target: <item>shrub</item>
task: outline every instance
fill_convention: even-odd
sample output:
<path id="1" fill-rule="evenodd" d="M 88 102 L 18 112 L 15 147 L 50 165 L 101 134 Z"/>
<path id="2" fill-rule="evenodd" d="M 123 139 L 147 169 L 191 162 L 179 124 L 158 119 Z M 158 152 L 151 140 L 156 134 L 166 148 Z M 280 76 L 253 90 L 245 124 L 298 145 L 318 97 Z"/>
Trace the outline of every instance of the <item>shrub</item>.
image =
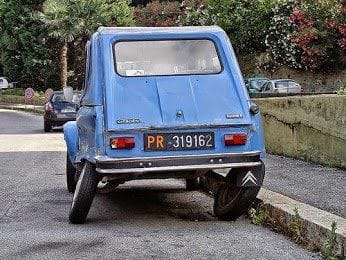
<path id="1" fill-rule="evenodd" d="M 178 25 L 177 24 L 178 17 L 182 14 L 180 7 L 180 3 L 176 2 L 161 2 L 157 0 L 147 4 L 145 7 L 136 8 L 134 14 L 136 20 L 138 25 L 143 26 L 166 27 Z"/>
<path id="2" fill-rule="evenodd" d="M 321 1 L 307 0 L 303 1 L 289 0 L 277 3 L 274 9 L 274 13 L 266 40 L 267 51 L 271 60 L 275 62 L 279 65 L 284 64 L 296 69 L 317 70 L 334 69 L 338 67 L 342 68 L 344 64 L 343 56 L 344 57 L 346 38 L 346 32 L 345 15 L 343 15 L 343 7 L 338 0 L 329 0 Z"/>

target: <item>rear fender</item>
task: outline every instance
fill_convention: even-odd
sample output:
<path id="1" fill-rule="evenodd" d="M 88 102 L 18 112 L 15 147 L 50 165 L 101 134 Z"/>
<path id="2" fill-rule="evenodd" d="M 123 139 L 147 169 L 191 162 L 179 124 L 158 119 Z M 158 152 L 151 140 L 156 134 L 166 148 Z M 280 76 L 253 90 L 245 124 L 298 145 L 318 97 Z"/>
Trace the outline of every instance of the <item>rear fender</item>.
<path id="1" fill-rule="evenodd" d="M 67 150 L 70 156 L 70 160 L 74 163 L 78 147 L 78 133 L 77 126 L 75 121 L 65 123 L 63 129 L 64 134 L 64 138 L 66 142 Z"/>

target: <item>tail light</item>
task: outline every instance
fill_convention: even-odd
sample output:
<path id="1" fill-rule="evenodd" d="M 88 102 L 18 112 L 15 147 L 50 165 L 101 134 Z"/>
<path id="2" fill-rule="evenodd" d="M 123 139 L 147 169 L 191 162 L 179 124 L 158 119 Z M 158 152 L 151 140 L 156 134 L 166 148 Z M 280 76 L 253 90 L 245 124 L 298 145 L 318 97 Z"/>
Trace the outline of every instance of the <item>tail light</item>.
<path id="1" fill-rule="evenodd" d="M 277 89 L 276 88 L 274 92 L 277 96 L 279 94 L 279 90 Z"/>
<path id="2" fill-rule="evenodd" d="M 238 133 L 236 134 L 225 134 L 224 136 L 225 146 L 240 145 L 245 145 L 247 140 L 247 135 L 243 133 Z"/>
<path id="3" fill-rule="evenodd" d="M 53 111 L 53 107 L 51 103 L 48 102 L 45 106 L 45 110 L 46 112 L 50 112 Z"/>
<path id="4" fill-rule="evenodd" d="M 115 138 L 111 138 L 110 141 L 110 145 L 112 149 L 131 149 L 135 147 L 135 139 L 132 137 L 117 137 Z"/>
<path id="5" fill-rule="evenodd" d="M 305 92 L 304 91 L 304 86 L 301 85 L 300 87 L 301 89 L 301 93 Z"/>

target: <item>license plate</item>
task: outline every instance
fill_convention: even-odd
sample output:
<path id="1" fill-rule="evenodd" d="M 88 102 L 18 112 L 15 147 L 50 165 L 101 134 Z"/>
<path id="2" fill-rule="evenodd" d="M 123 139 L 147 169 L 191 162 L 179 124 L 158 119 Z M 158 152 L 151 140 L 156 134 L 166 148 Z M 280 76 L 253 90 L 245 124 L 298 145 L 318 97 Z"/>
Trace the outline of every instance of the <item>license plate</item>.
<path id="1" fill-rule="evenodd" d="M 64 113 L 74 113 L 75 111 L 75 109 L 70 108 L 68 109 L 62 109 L 61 112 Z"/>
<path id="2" fill-rule="evenodd" d="M 163 151 L 167 150 L 171 151 L 178 150 L 206 150 L 215 148 L 214 136 L 214 132 L 192 132 L 190 133 L 156 133 L 144 134 L 144 147 L 145 151 Z"/>

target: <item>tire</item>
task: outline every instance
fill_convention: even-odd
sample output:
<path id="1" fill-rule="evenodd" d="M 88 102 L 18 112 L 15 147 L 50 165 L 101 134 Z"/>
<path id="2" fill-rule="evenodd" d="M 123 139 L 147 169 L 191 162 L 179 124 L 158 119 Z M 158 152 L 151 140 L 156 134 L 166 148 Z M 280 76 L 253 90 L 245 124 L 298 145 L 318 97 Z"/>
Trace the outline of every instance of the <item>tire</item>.
<path id="1" fill-rule="evenodd" d="M 50 132 L 50 131 L 52 127 L 51 128 L 51 124 L 48 120 L 44 120 L 44 132 Z"/>
<path id="2" fill-rule="evenodd" d="M 232 169 L 229 173 L 226 179 L 220 184 L 217 192 L 215 196 L 214 205 L 214 213 L 218 219 L 223 220 L 235 220 L 245 213 L 249 207 L 255 199 L 261 187 L 237 187 L 235 179 L 236 179 L 237 172 L 243 169 Z"/>
<path id="3" fill-rule="evenodd" d="M 188 178 L 187 180 L 186 178 L 186 190 L 189 191 L 194 191 L 199 190 L 199 182 L 198 178 L 191 178 L 193 179 Z"/>
<path id="4" fill-rule="evenodd" d="M 69 219 L 72 224 L 81 224 L 85 223 L 88 214 L 94 197 L 96 192 L 97 186 L 99 179 L 95 170 L 95 166 L 86 160 L 83 166 L 79 179 L 77 183 L 76 188 L 70 210 L 69 215 Z"/>
<path id="5" fill-rule="evenodd" d="M 72 163 L 70 159 L 70 156 L 68 152 L 67 151 L 66 162 L 66 174 L 67 188 L 69 192 L 73 193 L 75 190 L 76 186 L 76 182 L 75 178 L 76 174 L 76 169 Z"/>

